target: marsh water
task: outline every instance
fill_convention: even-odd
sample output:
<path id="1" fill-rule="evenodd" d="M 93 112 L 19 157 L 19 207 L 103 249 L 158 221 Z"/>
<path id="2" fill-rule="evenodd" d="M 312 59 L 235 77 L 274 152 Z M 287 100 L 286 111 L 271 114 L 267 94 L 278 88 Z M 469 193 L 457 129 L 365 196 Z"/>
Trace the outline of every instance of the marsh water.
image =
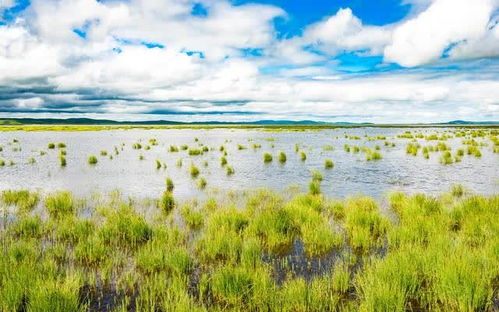
<path id="1" fill-rule="evenodd" d="M 0 144 L 3 148 L 0 156 L 7 164 L 0 168 L 0 189 L 26 189 L 50 192 L 57 190 L 68 190 L 80 195 L 118 190 L 125 196 L 141 198 L 159 197 L 165 188 L 165 177 L 171 177 L 175 185 L 174 194 L 177 198 L 184 199 L 202 196 L 211 192 L 237 191 L 265 187 L 279 191 L 293 185 L 306 191 L 311 177 L 311 169 L 317 169 L 323 173 L 322 192 L 328 196 L 342 198 L 354 194 L 365 194 L 381 200 L 386 193 L 395 190 L 410 192 L 438 193 L 449 190 L 450 186 L 458 183 L 477 193 L 487 195 L 496 193 L 499 189 L 499 154 L 494 154 L 489 140 L 485 137 L 476 139 L 489 145 L 481 147 L 482 158 L 465 155 L 460 162 L 444 166 L 439 160 L 441 153 L 430 153 L 430 159 L 406 154 L 405 147 L 411 140 L 395 137 L 407 131 L 416 131 L 426 134 L 449 132 L 453 129 L 351 128 L 302 131 L 279 131 L 215 128 L 211 129 L 166 129 L 146 130 L 142 129 L 69 132 L 38 131 L 30 132 L 17 131 L 0 133 Z M 382 160 L 367 162 L 364 153 L 348 153 L 343 149 L 344 144 L 371 147 L 379 144 Z M 188 151 L 168 152 L 169 145 L 186 145 L 199 148 L 200 143 L 210 147 L 210 151 L 198 156 L 189 156 Z M 205 190 L 201 190 L 189 173 L 191 160 L 200 170 L 200 174 L 208 183 Z M 60 167 L 58 148 L 47 149 L 48 142 L 65 142 L 67 167 Z M 228 164 L 235 169 L 234 175 L 228 175 L 220 163 L 221 153 L 218 148 L 222 145 L 226 146 Z M 131 148 L 134 143 L 141 142 L 142 146 L 149 145 L 149 139 L 156 139 L 158 144 L 148 150 Z M 454 150 L 463 147 L 461 138 L 452 138 L 445 141 Z M 366 137 L 386 136 L 386 141 L 395 143 L 395 147 L 385 146 L 382 140 L 366 141 Z M 295 143 L 308 155 L 306 161 L 301 161 L 299 154 L 295 150 Z M 269 152 L 275 157 L 271 163 L 263 163 L 263 152 Z M 276 157 L 279 151 L 287 153 L 287 161 L 280 164 Z M 92 166 L 87 163 L 88 155 L 97 155 L 98 163 Z M 334 161 L 334 169 L 324 169 L 324 161 L 328 158 Z M 166 164 L 166 168 L 156 169 L 156 159 Z M 435 145 L 437 141 L 427 141 L 420 139 L 422 145 Z M 345 134 L 360 137 L 360 140 L 345 138 Z M 180 158 L 184 159 L 182 167 L 175 165 Z M 107 157 L 99 155 L 102 150 L 108 151 Z M 260 144 L 261 148 L 253 149 L 252 144 Z M 247 149 L 238 149 L 238 144 L 243 145 Z M 40 150 L 46 151 L 46 155 L 40 155 Z M 115 154 L 115 146 L 120 154 Z M 10 159 L 15 164 L 9 165 Z"/>

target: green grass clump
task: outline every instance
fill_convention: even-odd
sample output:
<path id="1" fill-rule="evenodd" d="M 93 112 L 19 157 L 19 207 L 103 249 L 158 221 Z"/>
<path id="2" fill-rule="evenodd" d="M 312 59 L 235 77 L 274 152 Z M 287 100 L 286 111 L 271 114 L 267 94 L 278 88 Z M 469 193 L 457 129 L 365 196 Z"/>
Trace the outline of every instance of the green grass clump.
<path id="1" fill-rule="evenodd" d="M 181 214 L 184 221 L 189 228 L 194 229 L 198 229 L 202 227 L 204 223 L 203 216 L 203 214 L 197 211 L 194 211 L 192 207 L 188 205 L 184 206 L 181 210 Z"/>
<path id="2" fill-rule="evenodd" d="M 229 175 L 233 175 L 235 172 L 234 168 L 231 166 L 226 166 L 226 174 Z"/>
<path id="3" fill-rule="evenodd" d="M 205 178 L 203 177 L 201 177 L 198 182 L 198 187 L 201 189 L 205 189 L 207 185 L 207 182 Z"/>
<path id="4" fill-rule="evenodd" d="M 462 197 L 464 194 L 464 187 L 460 184 L 454 184 L 456 185 L 452 185 L 451 190 L 451 194 L 456 197 Z"/>
<path id="5" fill-rule="evenodd" d="M 152 235 L 152 229 L 145 220 L 143 216 L 139 215 L 132 207 L 126 204 L 121 204 L 118 208 L 109 210 L 105 212 L 105 222 L 99 229 L 97 234 L 103 242 L 109 245 L 117 245 L 130 248 L 133 248 L 148 241 Z"/>
<path id="6" fill-rule="evenodd" d="M 266 152 L 265 152 L 263 156 L 265 164 L 266 163 L 271 162 L 273 159 L 272 155 L 270 153 Z"/>
<path id="7" fill-rule="evenodd" d="M 150 274 L 152 273 L 167 272 L 176 275 L 183 275 L 188 273 L 191 269 L 192 265 L 192 261 L 187 250 L 186 249 L 175 245 L 175 239 L 164 241 L 159 239 L 149 242 L 139 249 L 136 256 L 136 263 L 139 269 Z"/>
<path id="8" fill-rule="evenodd" d="M 406 153 L 412 155 L 412 156 L 416 156 L 420 147 L 420 145 L 418 144 L 409 143 L 406 147 Z"/>
<path id="9" fill-rule="evenodd" d="M 179 148 L 178 147 L 174 145 L 170 145 L 169 148 L 169 152 L 178 152 L 179 150 Z"/>
<path id="10" fill-rule="evenodd" d="M 300 154 L 300 159 L 301 161 L 305 161 L 307 158 L 307 156 L 305 152 L 301 151 Z"/>
<path id="11" fill-rule="evenodd" d="M 156 159 L 155 162 L 156 169 L 159 170 L 162 166 L 162 164 L 160 160 Z"/>
<path id="12" fill-rule="evenodd" d="M 321 182 L 323 180 L 323 176 L 321 172 L 315 169 L 314 169 L 311 171 L 312 175 L 312 180 L 315 181 Z"/>
<path id="13" fill-rule="evenodd" d="M 17 206 L 18 212 L 22 214 L 29 213 L 35 208 L 39 201 L 39 194 L 25 190 L 14 191 L 12 190 L 6 190 L 1 193 L 1 202 L 8 206 Z"/>
<path id="14" fill-rule="evenodd" d="M 327 169 L 332 169 L 334 166 L 334 162 L 330 159 L 326 159 L 325 162 L 324 167 Z"/>
<path id="15" fill-rule="evenodd" d="M 314 195 L 319 195 L 321 193 L 320 182 L 319 180 L 315 180 L 313 179 L 309 184 L 309 194 Z"/>
<path id="16" fill-rule="evenodd" d="M 51 143 L 53 142 L 49 143 L 48 143 L 47 147 L 49 148 L 47 149 L 54 149 L 55 147 L 55 143 Z"/>
<path id="17" fill-rule="evenodd" d="M 72 215 L 76 212 L 76 207 L 75 202 L 73 196 L 70 192 L 58 192 L 48 196 L 45 200 L 45 205 L 48 212 L 50 216 L 56 219 L 59 219 L 67 216 Z"/>
<path id="18" fill-rule="evenodd" d="M 174 189 L 174 185 L 173 180 L 169 177 L 167 177 L 166 180 L 166 188 L 168 192 L 172 192 Z"/>
<path id="19" fill-rule="evenodd" d="M 220 161 L 220 163 L 222 167 L 226 165 L 227 165 L 228 162 L 226 157 L 225 156 L 221 156 Z"/>
<path id="20" fill-rule="evenodd" d="M 2 159 L 0 159 L 0 167 L 4 167 L 5 165 L 5 161 Z"/>
<path id="21" fill-rule="evenodd" d="M 105 150 L 101 150 L 100 153 L 101 156 L 107 156 L 108 154 L 109 153 Z"/>
<path id="22" fill-rule="evenodd" d="M 61 154 L 60 156 L 59 154 L 59 158 L 60 166 L 62 167 L 66 167 L 67 163 L 66 158 L 65 156 Z"/>
<path id="23" fill-rule="evenodd" d="M 366 160 L 369 161 L 374 161 L 382 159 L 381 153 L 377 151 L 373 151 L 369 149 L 366 154 Z"/>
<path id="24" fill-rule="evenodd" d="M 279 151 L 278 158 L 278 159 L 280 163 L 285 163 L 287 161 L 287 157 L 285 153 L 281 151 L 280 153 Z"/>
<path id="25" fill-rule="evenodd" d="M 202 155 L 203 153 L 203 151 L 199 149 L 194 148 L 190 148 L 188 151 L 188 154 L 191 156 L 195 156 Z"/>
<path id="26" fill-rule="evenodd" d="M 88 164 L 93 165 L 97 164 L 98 162 L 98 160 L 96 156 L 94 155 L 92 155 L 88 157 Z"/>
<path id="27" fill-rule="evenodd" d="M 450 152 L 451 151 L 445 151 L 442 155 L 440 159 L 440 162 L 445 165 L 452 164 L 454 161 Z"/>
<path id="28" fill-rule="evenodd" d="M 66 148 L 66 144 L 62 142 L 59 142 L 57 145 L 58 148 Z"/>
<path id="29" fill-rule="evenodd" d="M 190 174 L 192 178 L 196 178 L 200 173 L 199 169 L 192 163 L 191 162 L 190 170 Z"/>
<path id="30" fill-rule="evenodd" d="M 174 209 L 175 205 L 175 201 L 171 190 L 168 190 L 168 186 L 167 189 L 163 194 L 160 203 L 160 208 L 164 214 L 165 213 L 167 215 Z M 173 190 L 173 185 L 172 188 Z"/>

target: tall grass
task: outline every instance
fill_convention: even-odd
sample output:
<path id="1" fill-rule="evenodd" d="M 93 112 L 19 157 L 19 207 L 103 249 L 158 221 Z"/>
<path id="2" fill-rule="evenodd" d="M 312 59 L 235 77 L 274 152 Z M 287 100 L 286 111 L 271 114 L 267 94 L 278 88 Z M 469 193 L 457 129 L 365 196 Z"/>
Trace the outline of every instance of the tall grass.
<path id="1" fill-rule="evenodd" d="M 157 209 L 144 202 L 134 199 L 123 201 L 119 195 L 79 202 L 71 193 L 59 192 L 44 196 L 26 191 L 4 191 L 0 197 L 2 206 L 16 214 L 4 221 L 0 239 L 0 311 L 86 311 L 90 310 L 147 311 L 496 311 L 499 268 L 499 195 L 481 196 L 455 185 L 449 194 L 431 195 L 394 193 L 389 195 L 385 206 L 369 197 L 359 196 L 331 200 L 320 194 L 283 194 L 267 190 L 249 191 L 225 198 L 204 200 L 175 201 L 171 192 L 167 190 L 156 198 Z M 320 186 L 320 178 L 311 180 Z"/>

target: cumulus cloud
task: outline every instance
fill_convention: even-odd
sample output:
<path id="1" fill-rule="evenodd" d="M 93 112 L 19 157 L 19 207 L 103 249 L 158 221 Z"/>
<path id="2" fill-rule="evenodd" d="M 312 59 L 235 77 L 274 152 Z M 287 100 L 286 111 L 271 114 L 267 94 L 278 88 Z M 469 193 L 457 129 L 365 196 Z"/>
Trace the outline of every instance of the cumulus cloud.
<path id="1" fill-rule="evenodd" d="M 461 53 L 454 54 L 457 56 L 469 56 L 465 51 L 473 51 L 469 46 L 473 45 L 477 48 L 476 44 L 489 32 L 488 26 L 491 15 L 497 4 L 495 0 L 435 0 L 426 10 L 414 18 L 403 23 L 394 30 L 392 42 L 384 49 L 385 60 L 395 62 L 403 66 L 416 66 L 431 62 L 439 59 L 447 48 L 451 48 L 451 44 L 463 44 L 467 45 L 468 49 L 460 49 Z"/>
<path id="2" fill-rule="evenodd" d="M 499 104 L 499 64 L 495 60 L 452 71 L 429 68 L 421 70 L 374 70 L 366 74 L 347 74 L 335 69 L 339 61 L 334 57 L 345 52 L 356 53 L 361 56 L 383 56 L 386 62 L 393 62 L 406 67 L 418 66 L 438 61 L 445 54 L 446 62 L 468 58 L 468 64 L 476 64 L 470 59 L 497 56 L 499 49 L 497 18 L 492 15 L 498 3 L 491 0 L 410 0 L 419 8 L 399 23 L 381 26 L 366 25 L 348 7 L 306 27 L 301 35 L 285 39 L 277 39 L 272 20 L 287 13 L 279 7 L 258 4 L 232 5 L 228 0 L 131 0 L 127 1 L 67 0 L 32 0 L 30 6 L 14 20 L 0 26 L 0 111 L 7 115 L 26 113 L 53 114 L 78 114 L 122 117 L 161 118 L 161 114 L 168 114 L 168 119 L 248 119 L 277 118 L 367 121 L 440 121 L 450 119 L 497 119 Z M 192 14 L 194 3 L 201 3 L 207 14 Z M 0 9 L 14 5 L 12 1 L 0 0 Z"/>

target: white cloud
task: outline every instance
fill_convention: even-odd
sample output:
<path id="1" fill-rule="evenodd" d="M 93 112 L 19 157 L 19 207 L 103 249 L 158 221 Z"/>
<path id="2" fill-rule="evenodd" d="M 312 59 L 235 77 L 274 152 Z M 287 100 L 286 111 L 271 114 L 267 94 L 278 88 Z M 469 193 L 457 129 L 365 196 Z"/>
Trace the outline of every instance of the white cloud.
<path id="1" fill-rule="evenodd" d="M 283 40 L 276 39 L 272 19 L 285 14 L 281 9 L 266 5 L 231 5 L 227 0 L 202 0 L 208 11 L 208 16 L 191 16 L 192 0 L 140 0 L 99 2 L 94 0 L 33 0 L 29 9 L 15 21 L 0 27 L 0 85 L 2 96 L 13 98 L 0 103 L 0 111 L 63 110 L 86 113 L 96 112 L 118 116 L 165 111 L 196 113 L 222 112 L 231 113 L 245 112 L 254 118 L 263 118 L 328 119 L 340 116 L 353 121 L 398 121 L 398 117 L 413 121 L 457 119 L 498 119 L 499 81 L 496 67 L 488 68 L 487 76 L 478 69 L 472 77 L 464 72 L 442 73 L 436 76 L 430 71 L 401 71 L 366 75 L 348 75 L 335 71 L 331 57 L 346 51 L 372 55 L 385 55 L 386 60 L 408 66 L 415 66 L 438 60 L 443 51 L 452 43 L 458 43 L 448 52 L 451 59 L 474 58 L 498 55 L 498 27 L 489 19 L 495 4 L 486 0 L 447 0 L 421 1 L 418 11 L 400 23 L 386 26 L 367 26 L 347 8 L 304 29 L 303 35 Z M 263 49 L 263 57 L 244 58 L 241 49 Z M 261 74 L 260 66 L 276 66 L 274 72 Z M 143 43 L 162 44 L 165 48 L 147 48 Z M 76 35 L 75 28 L 85 33 L 84 38 Z M 37 93 L 36 88 L 43 88 L 43 92 Z M 29 91 L 17 91 L 17 87 Z"/>
<path id="2" fill-rule="evenodd" d="M 335 15 L 328 18 L 324 21 L 312 25 L 307 28 L 304 33 L 303 38 L 304 43 L 315 45 L 318 49 L 323 50 L 332 54 L 336 54 L 345 50 L 359 50 L 368 49 L 370 54 L 376 54 L 390 41 L 391 35 L 391 28 L 387 27 L 365 26 L 360 19 L 353 15 L 351 9 L 340 9 Z"/>
<path id="3" fill-rule="evenodd" d="M 417 66 L 438 60 L 450 45 L 470 41 L 478 42 L 487 32 L 487 26 L 494 8 L 493 0 L 435 0 L 426 10 L 414 18 L 404 22 L 395 29 L 393 35 L 393 41 L 384 50 L 385 61 L 395 62 L 403 66 Z"/>

